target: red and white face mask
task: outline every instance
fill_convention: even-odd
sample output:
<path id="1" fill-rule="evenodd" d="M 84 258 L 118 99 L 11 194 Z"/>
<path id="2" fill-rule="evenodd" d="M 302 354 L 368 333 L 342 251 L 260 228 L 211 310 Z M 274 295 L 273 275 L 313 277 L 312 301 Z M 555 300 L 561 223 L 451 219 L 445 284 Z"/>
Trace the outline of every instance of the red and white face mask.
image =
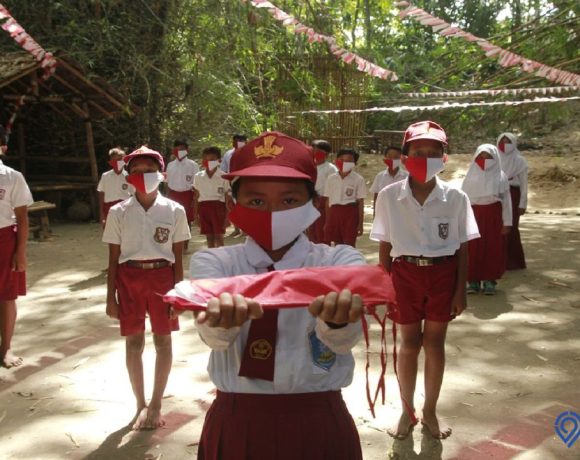
<path id="1" fill-rule="evenodd" d="M 444 157 L 438 158 L 414 157 L 406 157 L 404 164 L 410 175 L 419 182 L 426 183 L 444 169 L 444 165 L 447 159 L 447 155 L 442 156 Z"/>
<path id="2" fill-rule="evenodd" d="M 252 208 L 244 207 L 237 202 L 229 214 L 229 220 L 252 238 L 263 248 L 270 251 L 279 249 L 292 242 L 321 216 L 314 206 L 311 199 L 305 205 L 288 210 L 271 212 L 258 210 Z"/>
<path id="3" fill-rule="evenodd" d="M 324 163 L 326 160 L 326 152 L 325 152 L 321 150 L 315 150 L 314 155 L 314 159 L 316 164 L 318 165 Z"/>
<path id="4" fill-rule="evenodd" d="M 218 160 L 203 160 L 202 163 L 202 165 L 206 170 L 211 171 L 212 171 L 218 167 L 220 163 Z"/>
<path id="5" fill-rule="evenodd" d="M 161 172 L 157 171 L 155 172 L 130 174 L 126 177 L 126 181 L 130 184 L 134 186 L 137 191 L 148 194 L 153 192 L 157 190 L 160 183 L 164 181 L 165 177 Z"/>
<path id="6" fill-rule="evenodd" d="M 481 158 L 479 157 L 475 159 L 475 163 L 479 166 L 482 171 L 488 170 L 494 165 L 495 161 L 495 159 L 491 159 Z"/>
<path id="7" fill-rule="evenodd" d="M 338 159 L 335 163 L 340 172 L 344 174 L 347 174 L 354 169 L 356 163 L 352 162 L 345 162 L 344 160 Z"/>
<path id="8" fill-rule="evenodd" d="M 188 156 L 188 151 L 185 149 L 174 148 L 173 151 L 173 155 L 179 160 L 177 161 L 181 161 Z"/>
<path id="9" fill-rule="evenodd" d="M 108 163 L 115 172 L 115 173 L 120 174 L 123 169 L 125 165 L 125 164 L 124 160 L 110 160 Z"/>
<path id="10" fill-rule="evenodd" d="M 394 170 L 400 166 L 401 162 L 401 160 L 399 159 L 384 159 L 383 161 L 389 170 Z"/>

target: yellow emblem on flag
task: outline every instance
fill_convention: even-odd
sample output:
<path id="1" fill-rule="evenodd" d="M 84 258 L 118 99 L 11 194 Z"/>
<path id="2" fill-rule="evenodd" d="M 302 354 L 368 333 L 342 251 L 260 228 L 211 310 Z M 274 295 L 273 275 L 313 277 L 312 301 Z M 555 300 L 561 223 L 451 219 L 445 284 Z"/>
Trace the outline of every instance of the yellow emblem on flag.
<path id="1" fill-rule="evenodd" d="M 272 346 L 267 340 L 263 339 L 258 339 L 251 343 L 250 348 L 250 357 L 256 359 L 264 360 L 268 359 L 271 355 L 273 350 Z"/>
<path id="2" fill-rule="evenodd" d="M 274 145 L 273 144 L 276 139 L 276 136 L 268 136 L 264 138 L 264 145 L 258 146 L 254 149 L 255 156 L 259 158 L 266 158 L 275 157 L 279 155 L 284 149 L 283 147 Z"/>

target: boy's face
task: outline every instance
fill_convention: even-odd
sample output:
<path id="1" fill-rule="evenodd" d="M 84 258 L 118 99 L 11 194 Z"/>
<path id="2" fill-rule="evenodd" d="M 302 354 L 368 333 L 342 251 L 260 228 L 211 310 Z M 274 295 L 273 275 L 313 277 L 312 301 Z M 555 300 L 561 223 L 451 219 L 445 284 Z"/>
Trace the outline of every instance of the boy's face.
<path id="1" fill-rule="evenodd" d="M 202 155 L 202 161 L 208 161 L 206 162 L 213 161 L 219 161 L 218 156 L 214 153 L 205 153 L 203 154 Z"/>
<path id="2" fill-rule="evenodd" d="M 407 155 L 410 157 L 437 158 L 441 158 L 444 156 L 444 152 L 443 147 L 441 143 L 437 141 L 429 139 L 421 139 L 414 141 L 410 142 Z"/>
<path id="3" fill-rule="evenodd" d="M 394 149 L 390 149 L 385 152 L 384 157 L 386 159 L 400 159 L 401 157 L 401 152 L 398 150 Z"/>
<path id="4" fill-rule="evenodd" d="M 138 158 L 131 160 L 129 169 L 129 173 L 134 174 L 149 173 L 159 171 L 159 165 L 156 161 L 149 157 L 144 157 L 142 158 Z"/>
<path id="5" fill-rule="evenodd" d="M 236 199 L 238 203 L 242 206 L 259 210 L 271 212 L 281 211 L 299 207 L 307 203 L 310 199 L 305 180 L 299 179 L 283 179 L 261 178 L 252 178 L 247 177 L 239 179 L 240 184 Z"/>
<path id="6" fill-rule="evenodd" d="M 342 154 L 336 158 L 338 159 L 336 160 L 341 160 L 344 162 L 348 162 L 355 163 L 355 159 L 353 154 L 347 153 L 346 154 Z"/>

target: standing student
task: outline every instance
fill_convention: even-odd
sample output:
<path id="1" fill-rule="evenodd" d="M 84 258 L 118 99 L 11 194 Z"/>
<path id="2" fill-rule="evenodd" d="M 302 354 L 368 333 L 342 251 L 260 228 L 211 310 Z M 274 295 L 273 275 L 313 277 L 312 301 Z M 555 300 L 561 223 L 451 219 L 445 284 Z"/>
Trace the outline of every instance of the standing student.
<path id="1" fill-rule="evenodd" d="M 100 221 L 104 227 L 109 210 L 112 206 L 130 197 L 134 191 L 134 188 L 126 182 L 127 173 L 124 167 L 124 163 L 125 151 L 120 148 L 116 147 L 109 150 L 109 164 L 112 169 L 102 174 L 101 178 L 98 184 L 97 189 L 99 197 Z"/>
<path id="2" fill-rule="evenodd" d="M 190 232 L 185 212 L 181 205 L 161 195 L 158 190 L 159 183 L 163 180 L 163 158 L 159 153 L 143 146 L 125 157 L 129 174 L 126 180 L 137 188 L 134 196 L 112 207 L 108 215 L 102 241 L 109 244 L 109 261 L 107 283 L 107 315 L 120 321 L 120 331 L 126 342 L 126 364 L 137 407 L 133 430 L 154 429 L 164 425 L 161 409 L 163 395 L 172 365 L 171 332 L 179 329 L 178 319 L 172 312 L 169 305 L 164 303 L 160 294 L 165 292 L 183 279 L 182 257 L 184 242 L 189 240 Z M 145 396 L 142 358 L 146 315 L 149 316 L 156 353 L 155 373 L 152 396 L 148 404 Z"/>
<path id="3" fill-rule="evenodd" d="M 327 179 L 330 175 L 338 172 L 337 166 L 328 161 L 328 157 L 332 152 L 332 148 L 329 142 L 324 140 L 315 140 L 312 144 L 315 163 L 317 167 L 317 177 L 315 187 L 317 196 L 314 202 L 316 209 L 320 212 L 320 216 L 308 230 L 308 235 L 311 241 L 315 243 L 324 243 L 324 229 L 326 222 L 326 211 L 328 200 L 324 195 L 324 191 Z"/>
<path id="4" fill-rule="evenodd" d="M 229 181 L 223 178 L 224 174 L 219 167 L 221 155 L 221 150 L 217 147 L 213 146 L 202 149 L 202 165 L 203 169 L 195 175 L 193 184 L 194 190 L 195 216 L 200 227 L 201 234 L 206 235 L 208 248 L 220 247 L 224 245 L 223 237 L 225 232 L 226 212 L 226 204 L 229 200 L 229 192 L 230 190 Z"/>
<path id="5" fill-rule="evenodd" d="M 481 289 L 485 295 L 495 295 L 496 280 L 500 279 L 505 271 L 506 262 L 505 255 L 505 235 L 509 234 L 512 222 L 512 212 L 508 181 L 506 176 L 501 169 L 500 157 L 496 147 L 490 144 L 483 144 L 478 147 L 474 155 L 473 161 L 462 184 L 462 188 L 469 197 L 481 237 L 470 241 L 468 245 L 469 260 L 468 265 L 468 278 L 467 294 L 479 293 Z"/>
<path id="6" fill-rule="evenodd" d="M 364 200 L 367 194 L 367 188 L 363 177 L 354 170 L 360 154 L 354 149 L 349 147 L 342 147 L 337 154 L 336 165 L 338 169 L 337 173 L 329 175 L 325 187 L 324 196 L 328 198 L 327 217 L 324 234 L 326 243 L 345 244 L 355 247 L 357 236 L 363 235 L 364 213 Z"/>
<path id="7" fill-rule="evenodd" d="M 195 220 L 194 209 L 193 180 L 194 176 L 200 169 L 198 164 L 193 160 L 188 158 L 189 151 L 187 143 L 183 140 L 175 140 L 172 155 L 175 158 L 167 164 L 167 175 L 168 197 L 182 205 L 187 213 L 187 220 L 190 225 Z"/>
<path id="8" fill-rule="evenodd" d="M 387 168 L 377 174 L 370 188 L 370 192 L 373 193 L 373 216 L 375 215 L 376 201 L 378 194 L 382 189 L 391 184 L 403 180 L 409 175 L 405 170 L 401 168 L 401 157 L 402 151 L 399 147 L 393 146 L 385 147 L 383 161 L 386 167 Z"/>
<path id="9" fill-rule="evenodd" d="M 413 428 L 415 407 L 414 397 L 418 365 L 418 356 L 422 347 L 425 354 L 425 398 L 421 422 L 435 438 L 442 439 L 451 435 L 451 429 L 438 418 L 436 409 L 444 373 L 445 355 L 445 339 L 448 323 L 466 309 L 466 293 L 468 241 L 479 236 L 477 227 L 467 194 L 436 177 L 443 170 L 446 159 L 447 136 L 439 125 L 430 120 L 411 124 L 405 132 L 403 142 L 404 164 L 410 175 L 404 180 L 388 186 L 378 194 L 375 217 L 370 238 L 380 242 L 379 253 L 380 262 L 391 274 L 397 298 L 397 304 L 390 312 L 390 317 L 397 323 L 401 333 L 398 367 L 403 411 L 398 423 L 387 432 L 396 439 L 404 439 Z"/>
<path id="10" fill-rule="evenodd" d="M 0 365 L 8 368 L 20 366 L 22 362 L 22 358 L 13 353 L 11 344 L 15 329 L 17 314 L 16 300 L 18 296 L 26 295 L 26 248 L 28 237 L 29 224 L 27 207 L 33 203 L 33 199 L 25 179 L 21 173 L 3 164 L 2 157 L 7 153 L 7 139 L 4 128 L 0 126 L 0 337 Z"/>
<path id="11" fill-rule="evenodd" d="M 221 171 L 227 174 L 230 170 L 230 165 L 231 159 L 236 149 L 243 147 L 247 141 L 247 136 L 243 134 L 234 134 L 232 138 L 232 147 L 230 150 L 226 151 L 221 162 L 220 167 Z M 234 225 L 234 231 L 229 235 L 232 237 L 236 237 L 241 235 L 240 229 Z"/>
<path id="12" fill-rule="evenodd" d="M 342 399 L 340 389 L 351 384 L 355 363 L 350 349 L 361 339 L 361 298 L 345 290 L 318 297 L 308 307 L 263 311 L 261 305 L 234 292 L 224 293 L 208 302 L 208 309 L 196 317 L 197 328 L 202 340 L 212 349 L 208 369 L 210 377 L 217 388 L 216 398 L 206 416 L 200 440 L 198 458 L 205 460 L 254 459 L 258 460 L 295 459 L 324 460 L 357 460 L 362 458 L 360 443 L 356 427 Z M 249 235 L 244 244 L 200 251 L 191 257 L 190 274 L 197 279 L 224 277 L 304 267 L 365 264 L 359 251 L 347 246 L 331 247 L 311 243 L 303 233 L 319 216 L 313 204 L 316 169 L 310 148 L 300 141 L 276 132 L 267 132 L 253 140 L 235 153 L 227 179 L 232 180 L 232 192 L 236 201 L 229 218 Z"/>
<path id="13" fill-rule="evenodd" d="M 507 264 L 506 266 L 507 270 L 526 269 L 526 262 L 519 229 L 519 224 L 520 216 L 525 214 L 527 206 L 528 182 L 528 165 L 526 160 L 521 154 L 517 147 L 517 137 L 511 133 L 502 133 L 497 140 L 497 146 L 500 153 L 502 170 L 506 175 L 509 181 L 512 206 L 512 229 L 507 236 L 506 242 Z"/>

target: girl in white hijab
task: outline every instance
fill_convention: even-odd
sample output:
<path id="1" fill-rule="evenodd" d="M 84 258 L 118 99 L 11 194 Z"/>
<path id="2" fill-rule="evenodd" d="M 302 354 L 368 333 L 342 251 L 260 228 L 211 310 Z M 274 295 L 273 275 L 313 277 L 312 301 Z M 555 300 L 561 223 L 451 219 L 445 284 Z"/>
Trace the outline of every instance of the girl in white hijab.
<path id="1" fill-rule="evenodd" d="M 491 144 L 482 144 L 477 149 L 462 185 L 463 189 L 469 197 L 479 229 L 481 237 L 468 242 L 469 257 L 467 294 L 479 293 L 483 288 L 483 294 L 490 295 L 495 294 L 496 281 L 502 276 L 506 269 L 505 248 L 505 235 L 509 233 L 512 222 L 512 209 L 507 175 L 502 171 L 500 156 L 496 147 Z"/>
<path id="2" fill-rule="evenodd" d="M 526 159 L 522 156 L 517 147 L 517 137 L 511 133 L 502 133 L 497 140 L 497 146 L 500 153 L 502 166 L 501 166 L 509 181 L 513 212 L 513 228 L 507 238 L 507 270 L 514 270 L 526 268 L 525 258 L 519 230 L 519 217 L 525 213 L 527 206 L 528 182 L 528 165 Z"/>

